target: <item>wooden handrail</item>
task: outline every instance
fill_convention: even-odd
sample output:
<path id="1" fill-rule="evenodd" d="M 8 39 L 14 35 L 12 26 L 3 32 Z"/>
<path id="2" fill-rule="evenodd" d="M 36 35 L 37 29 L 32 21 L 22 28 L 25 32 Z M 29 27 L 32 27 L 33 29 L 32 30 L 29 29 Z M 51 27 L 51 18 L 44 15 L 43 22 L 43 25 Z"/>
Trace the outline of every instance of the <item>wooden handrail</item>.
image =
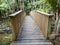
<path id="1" fill-rule="evenodd" d="M 14 17 L 23 11 L 21 10 L 19 11 L 14 13 L 8 16 L 13 17 Z"/>
<path id="2" fill-rule="evenodd" d="M 31 11 L 30 14 L 31 16 L 35 21 L 37 25 L 40 29 L 45 38 L 47 38 L 48 31 L 49 29 L 48 30 L 49 26 L 49 19 L 54 15 L 50 14 L 49 14 L 42 12 L 34 10 L 35 11 Z"/>
<path id="3" fill-rule="evenodd" d="M 9 16 L 11 20 L 12 30 L 12 39 L 13 41 L 16 40 L 17 37 L 20 30 L 20 28 L 22 24 L 24 18 L 26 14 L 24 11 L 20 10 L 20 11 L 14 13 L 10 15 Z"/>
<path id="4" fill-rule="evenodd" d="M 34 9 L 34 11 L 43 15 L 51 17 L 49 16 L 53 16 L 54 15 L 43 12 L 37 10 L 35 11 Z"/>

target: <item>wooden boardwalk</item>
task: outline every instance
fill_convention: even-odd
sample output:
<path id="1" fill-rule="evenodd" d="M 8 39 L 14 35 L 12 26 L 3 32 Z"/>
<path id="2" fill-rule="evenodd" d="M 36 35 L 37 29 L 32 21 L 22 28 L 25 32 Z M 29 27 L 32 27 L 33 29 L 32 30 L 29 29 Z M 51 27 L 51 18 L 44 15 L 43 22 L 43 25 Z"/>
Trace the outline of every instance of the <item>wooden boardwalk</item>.
<path id="1" fill-rule="evenodd" d="M 21 27 L 21 31 L 20 31 L 16 41 L 10 45 L 52 45 L 52 43 L 48 40 L 46 40 L 42 34 L 42 33 L 39 28 L 38 28 L 36 24 L 32 18 L 31 16 L 26 16 L 23 22 L 23 25 Z"/>

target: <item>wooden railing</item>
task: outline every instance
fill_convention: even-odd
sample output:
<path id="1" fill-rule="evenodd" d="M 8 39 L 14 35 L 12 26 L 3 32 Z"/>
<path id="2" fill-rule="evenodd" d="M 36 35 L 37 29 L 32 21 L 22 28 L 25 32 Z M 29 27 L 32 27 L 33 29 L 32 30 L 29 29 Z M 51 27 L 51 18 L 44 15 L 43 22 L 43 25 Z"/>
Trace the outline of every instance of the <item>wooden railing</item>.
<path id="1" fill-rule="evenodd" d="M 47 38 L 48 32 L 49 28 L 48 30 L 49 26 L 49 19 L 54 15 L 48 14 L 41 12 L 34 10 L 36 11 L 31 11 L 30 14 L 31 16 L 35 21 L 37 25 L 38 26 L 45 37 L 46 38 Z"/>
<path id="2" fill-rule="evenodd" d="M 15 12 L 15 13 L 10 15 L 11 22 L 12 28 L 12 39 L 13 41 L 16 40 L 17 37 L 20 30 L 20 28 L 22 24 L 24 18 L 26 14 L 24 11 L 20 10 L 21 11 Z"/>

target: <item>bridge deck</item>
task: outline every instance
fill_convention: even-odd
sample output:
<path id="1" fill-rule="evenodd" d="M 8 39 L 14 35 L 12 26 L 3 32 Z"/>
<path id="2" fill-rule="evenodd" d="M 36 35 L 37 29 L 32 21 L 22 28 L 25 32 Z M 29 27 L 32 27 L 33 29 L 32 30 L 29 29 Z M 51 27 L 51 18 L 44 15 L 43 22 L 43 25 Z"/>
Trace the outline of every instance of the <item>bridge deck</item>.
<path id="1" fill-rule="evenodd" d="M 34 21 L 31 16 L 26 16 L 23 22 L 23 24 L 21 28 L 21 32 L 20 30 L 19 34 L 17 38 L 17 40 L 14 44 L 13 42 L 12 45 L 36 45 L 38 44 L 41 45 L 39 44 L 44 45 L 51 45 L 53 44 L 49 41 L 45 39 L 40 30 L 37 26 L 35 22 Z"/>

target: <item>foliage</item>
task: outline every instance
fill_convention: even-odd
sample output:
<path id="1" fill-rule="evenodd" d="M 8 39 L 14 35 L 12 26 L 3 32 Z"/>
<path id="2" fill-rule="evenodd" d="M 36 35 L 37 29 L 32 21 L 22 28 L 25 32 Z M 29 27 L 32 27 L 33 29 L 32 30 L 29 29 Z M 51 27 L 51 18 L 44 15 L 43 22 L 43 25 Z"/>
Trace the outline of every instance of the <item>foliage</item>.
<path id="1" fill-rule="evenodd" d="M 40 0 L 36 2 L 37 6 L 37 9 L 43 12 L 47 13 L 51 13 L 52 12 L 50 4 L 46 1 L 48 0 Z"/>
<path id="2" fill-rule="evenodd" d="M 4 37 L 1 33 L 0 36 L 0 44 L 3 45 L 10 45 L 10 44 L 12 41 L 12 34 L 7 35 L 9 34 L 4 34 Z"/>
<path id="3" fill-rule="evenodd" d="M 60 0 L 58 0 L 58 12 L 60 15 Z M 59 18 L 60 18 L 60 17 L 59 16 Z"/>
<path id="4" fill-rule="evenodd" d="M 56 11 L 58 7 L 57 6 L 57 1 L 59 0 L 47 0 L 50 4 L 52 8 L 53 11 L 55 12 Z"/>
<path id="5" fill-rule="evenodd" d="M 7 35 L 9 34 L 6 34 L 6 35 L 3 39 L 4 42 L 11 42 L 12 40 L 12 34 Z"/>
<path id="6" fill-rule="evenodd" d="M 28 12 L 31 10 L 37 9 L 41 11 L 46 12 L 48 13 L 51 9 L 51 7 L 49 3 L 48 4 L 47 0 L 39 0 L 35 2 L 35 1 L 31 3 L 32 2 L 27 2 L 29 1 L 25 0 L 24 5 L 25 3 L 25 11 Z"/>
<path id="7" fill-rule="evenodd" d="M 0 45 L 10 45 L 10 44 L 12 41 L 12 34 L 0 34 Z"/>
<path id="8" fill-rule="evenodd" d="M 26 0 L 24 2 L 24 10 L 27 12 L 25 13 L 29 13 L 32 7 L 32 4 Z"/>
<path id="9" fill-rule="evenodd" d="M 55 20 L 53 16 L 49 21 L 50 21 L 49 24 L 49 34 L 52 34 L 54 30 L 55 22 Z"/>
<path id="10" fill-rule="evenodd" d="M 7 10 L 9 9 L 9 8 L 7 4 L 6 3 L 2 3 L 0 6 L 0 10 L 4 10 L 2 11 Z"/>
<path id="11" fill-rule="evenodd" d="M 0 0 L 0 5 L 2 2 L 2 0 Z"/>
<path id="12" fill-rule="evenodd" d="M 60 3 L 59 5 L 60 1 L 59 3 L 58 0 L 47 0 L 51 6 L 52 7 L 52 11 L 55 13 L 56 13 L 58 9 L 58 16 L 60 12 Z"/>
<path id="13" fill-rule="evenodd" d="M 0 42 L 0 45 L 10 45 L 10 43 L 4 42 Z"/>
<path id="14" fill-rule="evenodd" d="M 0 28 L 0 33 L 4 33 L 5 32 L 1 29 Z"/>

